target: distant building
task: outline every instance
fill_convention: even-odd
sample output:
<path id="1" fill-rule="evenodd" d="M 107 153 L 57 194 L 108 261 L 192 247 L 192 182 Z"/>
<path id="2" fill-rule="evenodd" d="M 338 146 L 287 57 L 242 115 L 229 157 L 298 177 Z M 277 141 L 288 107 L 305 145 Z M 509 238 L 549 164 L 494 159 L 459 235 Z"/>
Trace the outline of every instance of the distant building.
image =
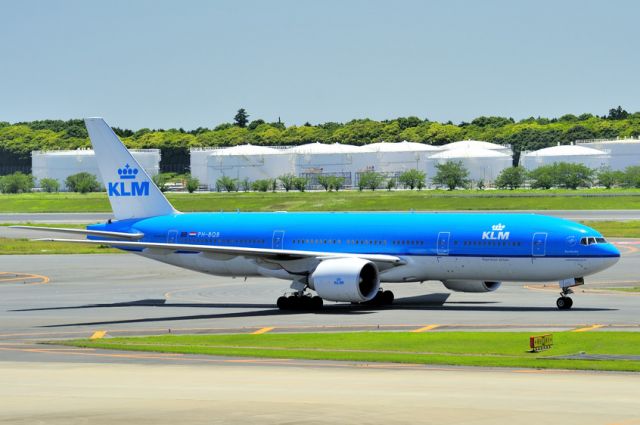
<path id="1" fill-rule="evenodd" d="M 522 153 L 520 161 L 521 165 L 528 170 L 532 170 L 541 166 L 549 165 L 561 162 L 582 164 L 590 168 L 595 169 L 608 166 L 610 162 L 610 157 L 607 152 L 582 145 L 559 145 L 534 151 Z"/>
<path id="2" fill-rule="evenodd" d="M 612 170 L 623 170 L 629 166 L 640 166 L 640 139 L 626 138 L 628 139 L 608 139 L 576 141 L 576 145 L 600 150 L 606 152 L 609 156 L 609 165 Z"/>
<path id="3" fill-rule="evenodd" d="M 62 190 L 66 190 L 65 181 L 68 176 L 82 172 L 87 172 L 96 176 L 98 180 L 102 183 L 101 176 L 96 161 L 94 151 L 87 149 L 82 149 L 78 150 L 40 151 L 34 151 L 31 153 L 32 159 L 32 173 L 36 180 L 37 187 L 40 180 L 44 178 L 52 178 L 58 181 Z M 160 161 L 161 157 L 159 149 L 131 149 L 133 156 L 147 172 L 149 175 L 154 176 L 158 174 L 160 170 Z"/>

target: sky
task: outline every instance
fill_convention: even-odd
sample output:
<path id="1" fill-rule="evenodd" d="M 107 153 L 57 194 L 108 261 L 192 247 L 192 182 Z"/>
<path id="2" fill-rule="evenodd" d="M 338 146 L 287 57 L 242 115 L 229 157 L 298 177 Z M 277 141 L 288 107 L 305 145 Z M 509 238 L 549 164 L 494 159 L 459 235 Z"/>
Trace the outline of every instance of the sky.
<path id="1" fill-rule="evenodd" d="M 67 119 L 102 115 L 111 125 L 123 128 L 183 128 L 212 127 L 232 120 L 238 108 L 245 108 L 252 119 L 281 120 L 287 125 L 369 118 L 378 120 L 409 116 L 459 123 L 484 115 L 508 116 L 517 120 L 531 116 L 557 117 L 569 113 L 606 114 L 610 108 L 621 105 L 629 112 L 640 111 L 639 1 L 545 0 L 528 1 L 502 0 L 465 1 L 359 0 L 180 1 L 0 0 L 0 121 L 18 122 L 40 119 Z"/>

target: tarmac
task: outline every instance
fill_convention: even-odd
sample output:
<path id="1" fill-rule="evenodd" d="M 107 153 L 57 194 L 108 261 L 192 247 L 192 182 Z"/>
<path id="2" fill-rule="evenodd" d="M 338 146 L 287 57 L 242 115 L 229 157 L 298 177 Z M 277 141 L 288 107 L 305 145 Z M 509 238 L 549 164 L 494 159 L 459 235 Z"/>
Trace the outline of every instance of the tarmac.
<path id="1" fill-rule="evenodd" d="M 439 283 L 385 285 L 396 294 L 397 302 L 390 308 L 372 308 L 331 302 L 320 312 L 279 312 L 274 300 L 289 288 L 287 282 L 268 278 L 232 279 L 190 272 L 130 254 L 0 256 L 0 423 L 131 423 L 135 424 L 192 423 L 345 423 L 524 424 L 546 422 L 640 425 L 640 408 L 636 397 L 640 390 L 640 375 L 623 373 L 471 368 L 268 359 L 254 359 L 93 350 L 39 344 L 44 341 L 90 336 L 99 331 L 106 336 L 178 333 L 228 333 L 374 331 L 520 330 L 530 332 L 640 330 L 640 295 L 611 291 L 607 287 L 640 286 L 637 269 L 640 252 L 640 239 L 614 239 L 623 255 L 618 265 L 586 279 L 588 284 L 576 289 L 572 311 L 559 311 L 555 306 L 558 284 L 528 284 L 507 281 L 497 292 L 481 294 L 450 293 Z"/>

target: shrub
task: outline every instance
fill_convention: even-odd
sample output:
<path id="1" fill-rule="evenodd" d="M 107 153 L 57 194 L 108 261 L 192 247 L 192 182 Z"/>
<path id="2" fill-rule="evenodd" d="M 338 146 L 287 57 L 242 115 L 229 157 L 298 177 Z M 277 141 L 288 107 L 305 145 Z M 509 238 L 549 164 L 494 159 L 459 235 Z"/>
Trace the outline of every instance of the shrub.
<path id="1" fill-rule="evenodd" d="M 216 186 L 218 191 L 225 190 L 228 192 L 237 191 L 237 180 L 227 176 L 223 176 L 216 180 Z"/>
<path id="2" fill-rule="evenodd" d="M 374 171 L 367 171 L 360 174 L 358 185 L 360 192 L 365 188 L 372 189 L 370 190 L 374 191 L 382 185 L 384 178 L 381 174 Z"/>
<path id="3" fill-rule="evenodd" d="M 0 191 L 4 193 L 13 193 L 30 192 L 34 185 L 34 179 L 32 175 L 28 174 L 24 174 L 20 172 L 17 172 L 13 174 L 0 177 Z"/>
<path id="4" fill-rule="evenodd" d="M 272 179 L 260 179 L 262 180 L 257 180 L 252 183 L 252 190 L 262 192 L 266 192 L 272 187 L 274 180 Z"/>
<path id="5" fill-rule="evenodd" d="M 293 181 L 293 184 L 295 188 L 301 192 L 304 192 L 307 186 L 309 181 L 308 178 L 304 177 L 295 177 Z"/>
<path id="6" fill-rule="evenodd" d="M 415 188 L 421 189 L 424 186 L 426 178 L 426 173 L 416 169 L 411 169 L 404 172 L 400 175 L 398 179 L 401 184 L 406 188 L 412 190 Z"/>
<path id="7" fill-rule="evenodd" d="M 495 182 L 496 186 L 500 189 L 505 189 L 507 188 L 511 190 L 516 189 L 524 185 L 527 176 L 527 172 L 525 168 L 521 166 L 515 167 L 510 167 L 503 170 L 497 177 Z"/>
<path id="8" fill-rule="evenodd" d="M 40 186 L 42 190 L 48 193 L 57 192 L 59 191 L 60 186 L 59 182 L 55 179 L 51 178 L 44 178 L 40 180 Z"/>
<path id="9" fill-rule="evenodd" d="M 436 164 L 437 172 L 433 179 L 433 184 L 440 186 L 444 186 L 448 188 L 448 190 L 453 190 L 458 187 L 465 188 L 470 184 L 471 180 L 468 178 L 469 172 L 463 165 L 462 161 L 448 161 L 441 164 Z"/>
<path id="10" fill-rule="evenodd" d="M 294 188 L 295 186 L 295 182 L 296 176 L 292 174 L 286 174 L 278 177 L 278 179 L 282 184 L 282 185 L 286 192 L 287 192 Z"/>
<path id="11" fill-rule="evenodd" d="M 195 192 L 198 188 L 200 184 L 199 179 L 195 178 L 189 174 L 187 175 L 186 176 L 186 188 L 189 193 L 191 193 Z"/>
<path id="12" fill-rule="evenodd" d="M 65 184 L 68 190 L 81 193 L 96 192 L 100 190 L 100 185 L 95 175 L 87 172 L 81 172 L 76 174 L 68 176 L 65 181 Z"/>

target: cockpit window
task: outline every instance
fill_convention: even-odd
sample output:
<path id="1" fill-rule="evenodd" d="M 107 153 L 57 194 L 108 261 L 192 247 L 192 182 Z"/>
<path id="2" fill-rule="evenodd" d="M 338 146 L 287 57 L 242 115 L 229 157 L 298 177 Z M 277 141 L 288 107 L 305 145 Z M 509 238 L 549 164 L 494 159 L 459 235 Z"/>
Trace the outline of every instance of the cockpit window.
<path id="1" fill-rule="evenodd" d="M 607 243 L 606 239 L 602 237 L 585 237 L 581 238 L 580 243 L 582 245 L 589 245 L 596 244 Z"/>

